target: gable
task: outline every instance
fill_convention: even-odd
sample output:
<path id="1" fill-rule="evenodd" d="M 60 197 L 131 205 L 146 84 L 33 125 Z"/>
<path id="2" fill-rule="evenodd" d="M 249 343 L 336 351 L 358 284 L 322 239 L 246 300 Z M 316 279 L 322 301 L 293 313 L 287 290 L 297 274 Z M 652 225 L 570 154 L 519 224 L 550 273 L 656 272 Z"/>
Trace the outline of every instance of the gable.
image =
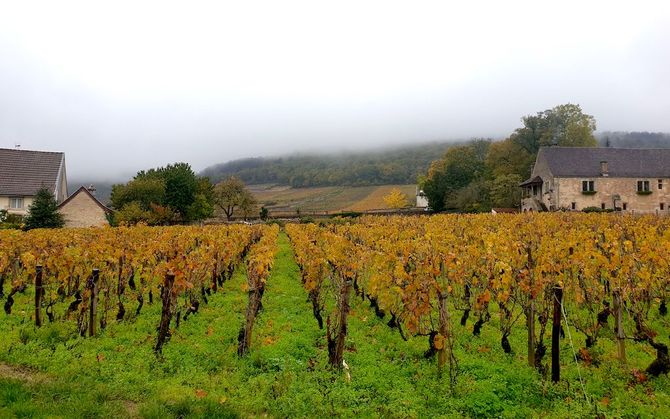
<path id="1" fill-rule="evenodd" d="M 113 211 L 100 202 L 97 198 L 88 191 L 88 189 L 82 186 L 58 206 L 59 210 L 67 209 L 69 206 L 76 205 L 83 205 L 91 208 L 95 207 L 107 213 L 112 213 Z"/>

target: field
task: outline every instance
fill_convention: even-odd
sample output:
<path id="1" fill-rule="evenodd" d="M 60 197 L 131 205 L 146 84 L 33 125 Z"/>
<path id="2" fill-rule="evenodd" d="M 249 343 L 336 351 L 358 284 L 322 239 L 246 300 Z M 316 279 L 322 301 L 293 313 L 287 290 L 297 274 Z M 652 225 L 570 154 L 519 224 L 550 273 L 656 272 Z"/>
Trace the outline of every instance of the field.
<path id="1" fill-rule="evenodd" d="M 363 211 L 387 208 L 382 198 L 394 188 L 398 188 L 409 197 L 410 204 L 414 204 L 415 194 L 415 185 L 394 185 L 353 187 L 341 186 L 305 188 L 291 188 L 287 186 L 263 185 L 249 185 L 250 189 L 261 205 L 267 207 L 272 214 L 294 214 L 298 208 L 302 213 L 316 212 Z"/>
<path id="2" fill-rule="evenodd" d="M 504 304 L 490 304 L 490 319 L 482 327 L 479 336 L 472 336 L 478 305 L 464 326 L 458 321 L 464 306 L 454 300 L 451 304 L 453 348 L 458 373 L 452 386 L 446 370 L 440 375 L 435 357 L 425 358 L 429 339 L 405 325 L 406 340 L 388 324 L 390 317 L 383 295 L 375 293 L 372 283 L 361 282 L 369 294 L 352 293 L 343 357 L 348 369 L 333 368 L 330 364 L 329 340 L 314 318 L 311 294 L 301 280 L 310 267 L 297 267 L 298 234 L 324 234 L 322 240 L 329 255 L 339 256 L 337 234 L 348 234 L 374 237 L 378 230 L 402 237 L 412 231 L 408 228 L 389 229 L 377 216 L 354 224 L 321 229 L 312 225 L 287 225 L 293 245 L 284 231 L 279 233 L 272 269 L 266 279 L 262 308 L 256 318 L 249 353 L 238 356 L 238 338 L 250 297 L 248 263 L 238 263 L 234 272 L 206 301 L 203 294 L 199 311 L 170 329 L 172 335 L 158 355 L 154 350 L 158 326 L 163 315 L 157 292 L 153 304 L 146 303 L 140 315 L 133 316 L 134 300 L 126 299 L 127 313 L 122 321 L 111 321 L 93 337 L 81 337 L 74 318 L 45 321 L 41 327 L 35 327 L 33 286 L 15 294 L 11 313 L 0 318 L 0 417 L 333 417 L 595 417 L 664 417 L 668 410 L 670 382 L 666 374 L 655 377 L 643 373 L 657 355 L 646 343 L 626 342 L 627 364 L 617 361 L 617 345 L 612 318 L 589 353 L 591 360 L 577 359 L 584 344 L 584 334 L 574 327 L 576 300 L 565 281 L 568 325 L 564 323 L 565 336 L 560 339 L 561 381 L 554 383 L 526 363 L 526 332 L 522 322 L 511 328 L 508 338 L 511 350 L 508 354 L 501 345 L 501 331 L 505 325 Z M 514 230 L 521 217 L 443 217 L 391 218 L 387 222 L 399 226 L 479 224 Z M 220 237 L 247 232 L 242 226 L 236 230 L 143 229 L 128 231 L 128 235 L 171 235 L 181 250 L 195 237 L 194 258 L 205 237 Z M 665 342 L 670 331 L 670 320 L 659 312 L 658 301 L 652 300 L 646 325 L 657 332 L 657 340 Z M 633 314 L 637 307 L 631 289 L 625 322 L 628 334 L 634 336 Z M 618 218 L 580 217 L 586 225 L 598 224 L 607 233 L 609 220 L 617 227 Z M 329 286 L 324 284 L 324 316 L 337 306 Z M 385 318 L 377 316 L 369 298 L 376 294 Z M 66 313 L 70 298 L 53 306 L 55 313 Z M 537 222 L 575 222 L 573 218 L 537 218 Z M 631 232 L 644 227 L 644 222 L 623 224 Z M 369 257 L 360 269 L 376 266 L 380 261 Z M 657 257 L 664 254 L 665 245 L 656 243 Z M 189 293 L 188 288 L 178 297 L 179 307 Z M 657 232 L 667 225 L 651 219 Z M 467 233 L 491 239 L 478 230 Z M 454 281 L 454 298 L 462 288 Z M 358 260 L 349 253 L 341 261 Z M 265 228 L 263 238 L 273 233 Z M 259 253 L 251 250 L 247 259 Z"/>

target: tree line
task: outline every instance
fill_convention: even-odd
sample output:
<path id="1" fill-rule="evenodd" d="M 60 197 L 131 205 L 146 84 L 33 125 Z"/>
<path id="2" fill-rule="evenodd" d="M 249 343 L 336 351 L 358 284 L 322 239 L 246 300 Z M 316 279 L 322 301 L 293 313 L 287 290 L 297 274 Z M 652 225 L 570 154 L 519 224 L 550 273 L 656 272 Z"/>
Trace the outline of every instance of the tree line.
<path id="1" fill-rule="evenodd" d="M 212 183 L 208 177 L 197 176 L 188 163 L 174 163 L 166 166 L 138 172 L 134 178 L 127 183 L 113 185 L 110 199 L 112 208 L 116 210 L 111 220 L 111 224 L 136 224 L 141 222 L 150 225 L 168 225 L 198 222 L 213 216 L 218 208 L 230 221 L 236 211 L 247 217 L 257 212 L 257 202 L 251 193 L 247 190 L 242 181 L 234 177 L 227 178 L 216 184 Z"/>
<path id="2" fill-rule="evenodd" d="M 596 135 L 598 142 L 601 147 L 628 148 L 670 148 L 670 134 L 658 132 L 635 132 L 607 131 Z"/>
<path id="3" fill-rule="evenodd" d="M 519 207 L 521 198 L 520 183 L 529 177 L 538 151 L 543 146 L 596 147 L 598 143 L 594 135 L 596 124 L 594 116 L 583 113 L 579 105 L 565 104 L 522 118 L 523 127 L 516 129 L 506 140 L 495 142 L 489 139 L 476 139 L 466 144 L 451 147 L 442 158 L 434 161 L 423 178 L 419 182 L 428 199 L 430 207 L 435 211 L 485 212 L 497 207 Z"/>
<path id="4" fill-rule="evenodd" d="M 419 175 L 427 170 L 431 161 L 440 158 L 453 143 L 442 142 L 400 147 L 392 150 L 348 153 L 339 154 L 299 155 L 271 158 L 247 158 L 216 165 L 205 169 L 201 174 L 216 182 L 233 175 L 248 184 L 263 184 L 270 183 L 302 187 L 333 186 L 364 186 L 394 184 L 414 184 Z"/>

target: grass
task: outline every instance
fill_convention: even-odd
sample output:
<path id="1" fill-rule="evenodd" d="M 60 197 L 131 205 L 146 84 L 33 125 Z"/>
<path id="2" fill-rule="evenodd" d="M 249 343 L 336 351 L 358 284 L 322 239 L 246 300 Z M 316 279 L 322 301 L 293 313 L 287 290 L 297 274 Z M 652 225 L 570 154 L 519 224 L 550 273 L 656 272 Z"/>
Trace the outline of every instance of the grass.
<path id="1" fill-rule="evenodd" d="M 147 305 L 137 320 L 111 324 L 96 338 L 79 338 L 72 321 L 58 321 L 37 329 L 32 325 L 30 292 L 17 298 L 12 316 L 1 315 L 0 334 L 0 417 L 135 417 L 158 418 L 199 417 L 492 417 L 592 417 L 602 413 L 609 417 L 662 417 L 668 414 L 670 382 L 666 376 L 639 383 L 632 382 L 632 368 L 644 369 L 655 356 L 645 345 L 628 343 L 629 366 L 621 367 L 614 358 L 616 351 L 612 340 L 604 336 L 598 343 L 602 366 L 576 366 L 569 338 L 562 341 L 562 382 L 554 386 L 542 378 L 524 362 L 525 336 L 523 326 L 516 327 L 509 341 L 517 354 L 506 355 L 501 348 L 495 313 L 478 338 L 471 335 L 472 321 L 464 328 L 455 322 L 456 350 L 460 373 L 452 393 L 446 378 L 438 379 L 434 361 L 422 357 L 428 343 L 425 337 L 411 338 L 406 342 L 375 315 L 367 303 L 353 297 L 345 359 L 350 367 L 351 381 L 327 367 L 326 339 L 312 315 L 286 235 L 281 234 L 277 259 L 264 296 L 264 309 L 256 320 L 250 355 L 240 359 L 236 353 L 237 336 L 246 304 L 246 295 L 241 288 L 246 276 L 243 268 L 195 315 L 180 325 L 164 348 L 163 359 L 157 359 L 152 350 L 160 314 L 159 304 Z M 656 317 L 654 327 L 666 336 L 669 329 L 666 319 Z M 575 346 L 580 347 L 584 337 L 570 329 Z M 591 401 L 585 402 L 579 376 Z"/>

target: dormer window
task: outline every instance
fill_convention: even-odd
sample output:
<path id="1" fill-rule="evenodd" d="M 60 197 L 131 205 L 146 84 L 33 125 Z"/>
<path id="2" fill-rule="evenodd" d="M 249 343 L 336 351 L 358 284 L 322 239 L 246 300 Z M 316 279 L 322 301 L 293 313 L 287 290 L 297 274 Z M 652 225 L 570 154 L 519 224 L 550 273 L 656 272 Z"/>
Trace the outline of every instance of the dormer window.
<path id="1" fill-rule="evenodd" d="M 609 176 L 608 175 L 608 162 L 606 161 L 601 161 L 600 163 L 600 167 L 601 175 L 605 177 Z"/>
<path id="2" fill-rule="evenodd" d="M 593 194 L 596 192 L 595 187 L 595 182 L 592 180 L 585 180 L 583 181 L 582 182 L 582 193 L 587 194 Z"/>

